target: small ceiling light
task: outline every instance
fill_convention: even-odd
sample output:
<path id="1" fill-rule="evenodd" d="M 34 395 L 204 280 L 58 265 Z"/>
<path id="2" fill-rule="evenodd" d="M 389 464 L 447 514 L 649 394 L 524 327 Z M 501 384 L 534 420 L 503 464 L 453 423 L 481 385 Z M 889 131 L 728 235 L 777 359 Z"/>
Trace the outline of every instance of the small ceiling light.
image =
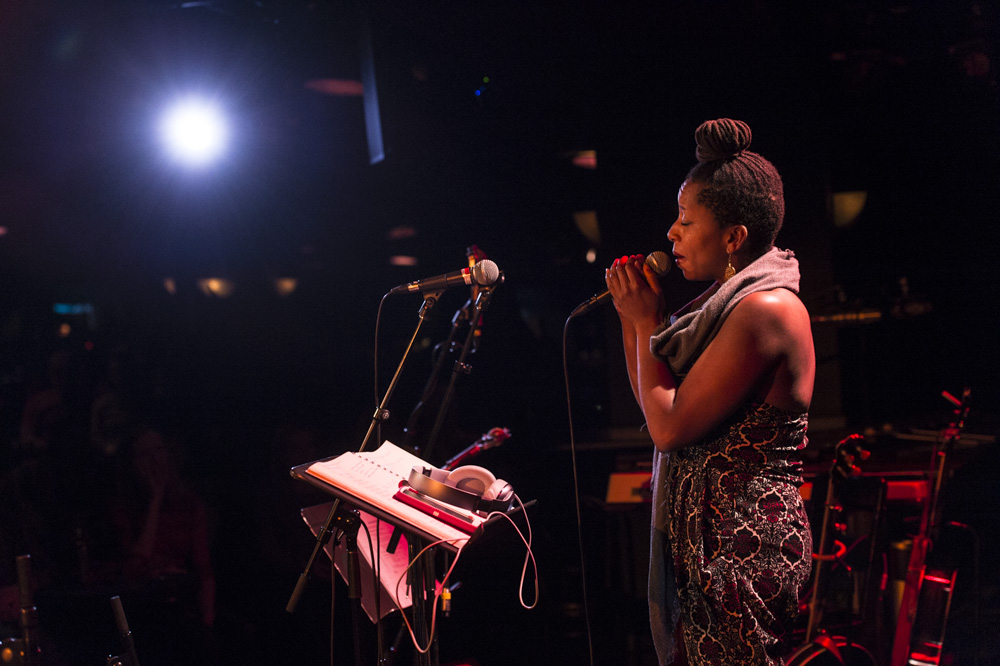
<path id="1" fill-rule="evenodd" d="M 233 281 L 220 278 L 206 278 L 198 281 L 198 286 L 205 295 L 225 298 L 231 295 L 235 289 L 236 285 Z"/>

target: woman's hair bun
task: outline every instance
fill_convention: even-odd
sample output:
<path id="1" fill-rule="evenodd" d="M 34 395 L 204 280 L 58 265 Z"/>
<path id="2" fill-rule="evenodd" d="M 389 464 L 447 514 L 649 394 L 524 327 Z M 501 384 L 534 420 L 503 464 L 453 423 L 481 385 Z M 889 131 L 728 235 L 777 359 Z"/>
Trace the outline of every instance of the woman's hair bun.
<path id="1" fill-rule="evenodd" d="M 696 157 L 698 162 L 707 162 L 728 159 L 747 149 L 751 142 L 752 134 L 748 125 L 742 121 L 725 118 L 703 122 L 696 130 Z"/>

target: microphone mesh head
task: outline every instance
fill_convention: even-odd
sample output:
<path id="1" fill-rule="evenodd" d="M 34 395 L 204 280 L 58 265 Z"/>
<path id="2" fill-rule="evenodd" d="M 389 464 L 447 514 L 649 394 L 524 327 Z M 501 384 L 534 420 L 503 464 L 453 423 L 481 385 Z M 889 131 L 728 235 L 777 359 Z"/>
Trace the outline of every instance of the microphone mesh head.
<path id="1" fill-rule="evenodd" d="M 666 274 L 670 269 L 672 265 L 669 255 L 662 251 L 654 251 L 649 254 L 646 259 L 645 262 L 656 274 L 661 276 Z"/>
<path id="2" fill-rule="evenodd" d="M 471 270 L 471 276 L 474 283 L 483 286 L 488 286 L 493 284 L 499 279 L 500 271 L 496 263 L 488 259 L 483 259 L 475 264 Z"/>

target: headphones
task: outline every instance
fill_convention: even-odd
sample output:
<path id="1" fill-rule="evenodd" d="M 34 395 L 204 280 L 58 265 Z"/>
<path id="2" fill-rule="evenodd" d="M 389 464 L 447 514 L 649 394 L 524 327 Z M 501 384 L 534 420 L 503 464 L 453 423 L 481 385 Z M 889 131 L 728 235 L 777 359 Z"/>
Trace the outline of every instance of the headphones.
<path id="1" fill-rule="evenodd" d="M 514 492 L 509 483 L 496 477 L 486 469 L 475 465 L 465 465 L 450 471 L 432 467 L 418 466 L 412 468 L 407 481 L 410 487 L 419 493 L 446 503 L 471 511 L 488 513 L 494 511 L 506 512 L 510 507 L 514 498 Z"/>

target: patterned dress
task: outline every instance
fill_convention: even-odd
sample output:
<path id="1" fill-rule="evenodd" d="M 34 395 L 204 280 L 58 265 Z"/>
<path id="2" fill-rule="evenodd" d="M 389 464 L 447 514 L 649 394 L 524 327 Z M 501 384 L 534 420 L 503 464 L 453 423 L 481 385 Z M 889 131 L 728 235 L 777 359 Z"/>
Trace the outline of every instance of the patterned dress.
<path id="1" fill-rule="evenodd" d="M 673 568 L 688 664 L 779 664 L 787 646 L 791 625 L 798 613 L 798 593 L 810 575 L 812 548 L 810 527 L 799 490 L 801 483 L 800 450 L 806 446 L 806 414 L 793 414 L 766 404 L 751 404 L 701 442 L 672 452 L 666 474 L 667 531 L 673 554 Z"/>

